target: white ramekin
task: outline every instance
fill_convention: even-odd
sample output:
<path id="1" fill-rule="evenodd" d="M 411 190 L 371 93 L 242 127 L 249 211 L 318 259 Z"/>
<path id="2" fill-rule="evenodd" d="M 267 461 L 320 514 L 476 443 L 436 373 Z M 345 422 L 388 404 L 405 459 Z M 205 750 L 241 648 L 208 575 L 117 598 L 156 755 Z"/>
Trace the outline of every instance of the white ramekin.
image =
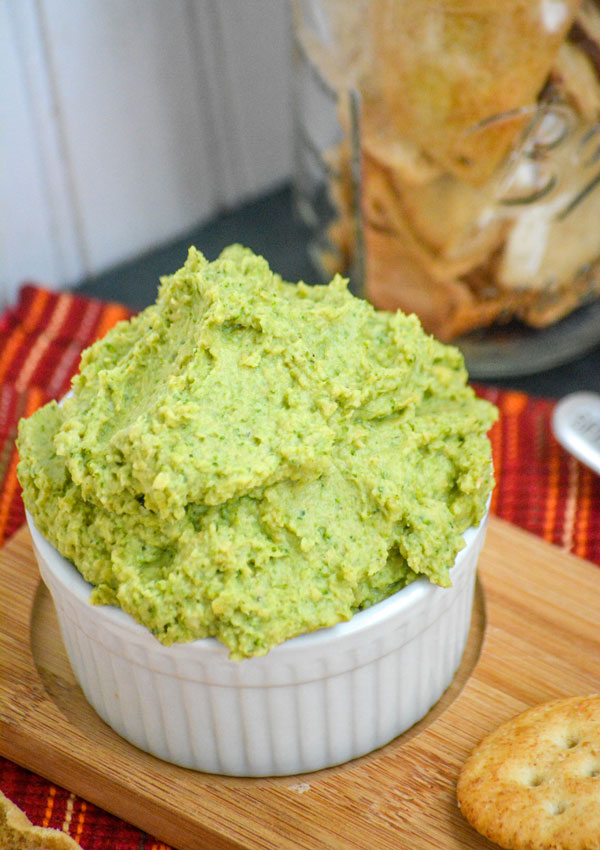
<path id="1" fill-rule="evenodd" d="M 350 621 L 291 639 L 261 657 L 236 662 L 229 660 L 227 649 L 213 638 L 166 647 L 120 608 L 91 605 L 89 599 L 91 587 L 73 566 L 38 532 L 30 515 L 26 515 L 41 575 L 53 599 L 68 657 L 87 700 L 107 724 L 135 746 L 171 763 L 211 773 L 246 776 L 292 775 L 343 763 L 384 745 L 422 718 L 448 687 L 460 663 L 469 630 L 477 560 L 484 541 L 488 517 L 465 533 L 466 546 L 459 554 L 451 571 L 452 588 L 441 588 L 422 578 L 380 603 L 355 615 Z"/>

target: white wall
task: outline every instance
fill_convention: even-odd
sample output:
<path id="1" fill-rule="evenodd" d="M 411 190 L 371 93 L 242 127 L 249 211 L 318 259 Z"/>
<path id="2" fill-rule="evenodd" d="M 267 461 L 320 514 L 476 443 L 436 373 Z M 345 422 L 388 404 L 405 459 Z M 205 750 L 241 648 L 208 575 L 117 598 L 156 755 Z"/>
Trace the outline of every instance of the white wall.
<path id="1" fill-rule="evenodd" d="M 290 14 L 287 0 L 0 0 L 0 300 L 12 299 L 19 284 L 28 277 L 61 288 L 176 237 L 220 211 L 277 185 L 289 176 L 291 169 L 290 60 Z"/>

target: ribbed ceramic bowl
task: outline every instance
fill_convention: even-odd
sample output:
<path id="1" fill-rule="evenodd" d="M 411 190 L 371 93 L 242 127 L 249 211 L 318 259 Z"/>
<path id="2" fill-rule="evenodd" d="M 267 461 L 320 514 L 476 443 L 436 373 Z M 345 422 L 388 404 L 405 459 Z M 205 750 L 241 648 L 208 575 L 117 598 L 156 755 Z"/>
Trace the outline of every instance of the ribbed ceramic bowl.
<path id="1" fill-rule="evenodd" d="M 28 522 L 41 575 L 53 598 L 65 646 L 75 675 L 88 701 L 107 724 L 135 746 L 169 762 L 206 772 L 246 776 L 292 775 L 339 764 L 382 746 L 421 719 L 449 685 L 459 665 L 469 631 L 477 560 L 485 537 L 487 518 L 465 534 L 466 547 L 460 552 L 451 571 L 452 587 L 446 590 L 421 579 L 374 606 L 356 614 L 350 621 L 291 639 L 261 657 L 236 662 L 229 660 L 226 648 L 213 638 L 165 647 L 120 608 L 89 604 L 90 586 L 72 565 L 41 535 L 28 514 Z"/>

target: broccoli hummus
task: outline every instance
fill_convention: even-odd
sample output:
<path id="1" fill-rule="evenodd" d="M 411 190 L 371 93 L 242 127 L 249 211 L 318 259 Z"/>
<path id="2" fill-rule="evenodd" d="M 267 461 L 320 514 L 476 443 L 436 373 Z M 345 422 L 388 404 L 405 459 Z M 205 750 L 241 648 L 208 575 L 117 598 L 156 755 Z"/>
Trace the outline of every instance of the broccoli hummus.
<path id="1" fill-rule="evenodd" d="M 350 294 L 339 276 L 325 287 L 286 283 L 269 269 L 267 261 L 241 246 L 230 246 L 212 263 L 192 247 L 183 269 L 161 281 L 157 302 L 129 321 L 120 323 L 84 353 L 71 396 L 60 406 L 53 401 L 19 424 L 19 473 L 25 504 L 40 531 L 93 584 L 92 602 L 119 605 L 165 644 L 212 636 L 225 643 L 234 659 L 263 654 L 287 638 L 350 618 L 359 609 L 374 604 L 422 574 L 441 586 L 449 585 L 449 569 L 463 543 L 461 533 L 482 518 L 493 482 L 488 434 L 496 409 L 472 393 L 459 351 L 425 334 L 416 317 L 382 312 Z"/>

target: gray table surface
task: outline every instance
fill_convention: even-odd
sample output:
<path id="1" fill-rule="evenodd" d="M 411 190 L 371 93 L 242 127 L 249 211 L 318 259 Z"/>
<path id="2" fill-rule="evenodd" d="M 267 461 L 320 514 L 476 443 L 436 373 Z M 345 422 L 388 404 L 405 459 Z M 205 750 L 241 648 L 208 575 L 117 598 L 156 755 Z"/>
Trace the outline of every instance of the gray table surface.
<path id="1" fill-rule="evenodd" d="M 193 244 L 212 261 L 224 247 L 234 242 L 241 242 L 266 258 L 273 269 L 289 280 L 304 280 L 308 283 L 318 281 L 318 275 L 310 260 L 307 249 L 308 235 L 306 228 L 298 221 L 293 211 L 292 192 L 285 186 L 236 209 L 226 212 L 169 244 L 86 281 L 78 289 L 81 293 L 109 300 L 119 301 L 134 309 L 142 309 L 155 301 L 160 276 L 171 273 L 183 265 L 189 246 Z M 533 374 L 510 377 L 486 377 L 485 384 L 506 388 L 518 389 L 537 396 L 559 398 L 570 392 L 584 390 L 600 392 L 600 344 L 583 355 L 550 369 Z"/>

